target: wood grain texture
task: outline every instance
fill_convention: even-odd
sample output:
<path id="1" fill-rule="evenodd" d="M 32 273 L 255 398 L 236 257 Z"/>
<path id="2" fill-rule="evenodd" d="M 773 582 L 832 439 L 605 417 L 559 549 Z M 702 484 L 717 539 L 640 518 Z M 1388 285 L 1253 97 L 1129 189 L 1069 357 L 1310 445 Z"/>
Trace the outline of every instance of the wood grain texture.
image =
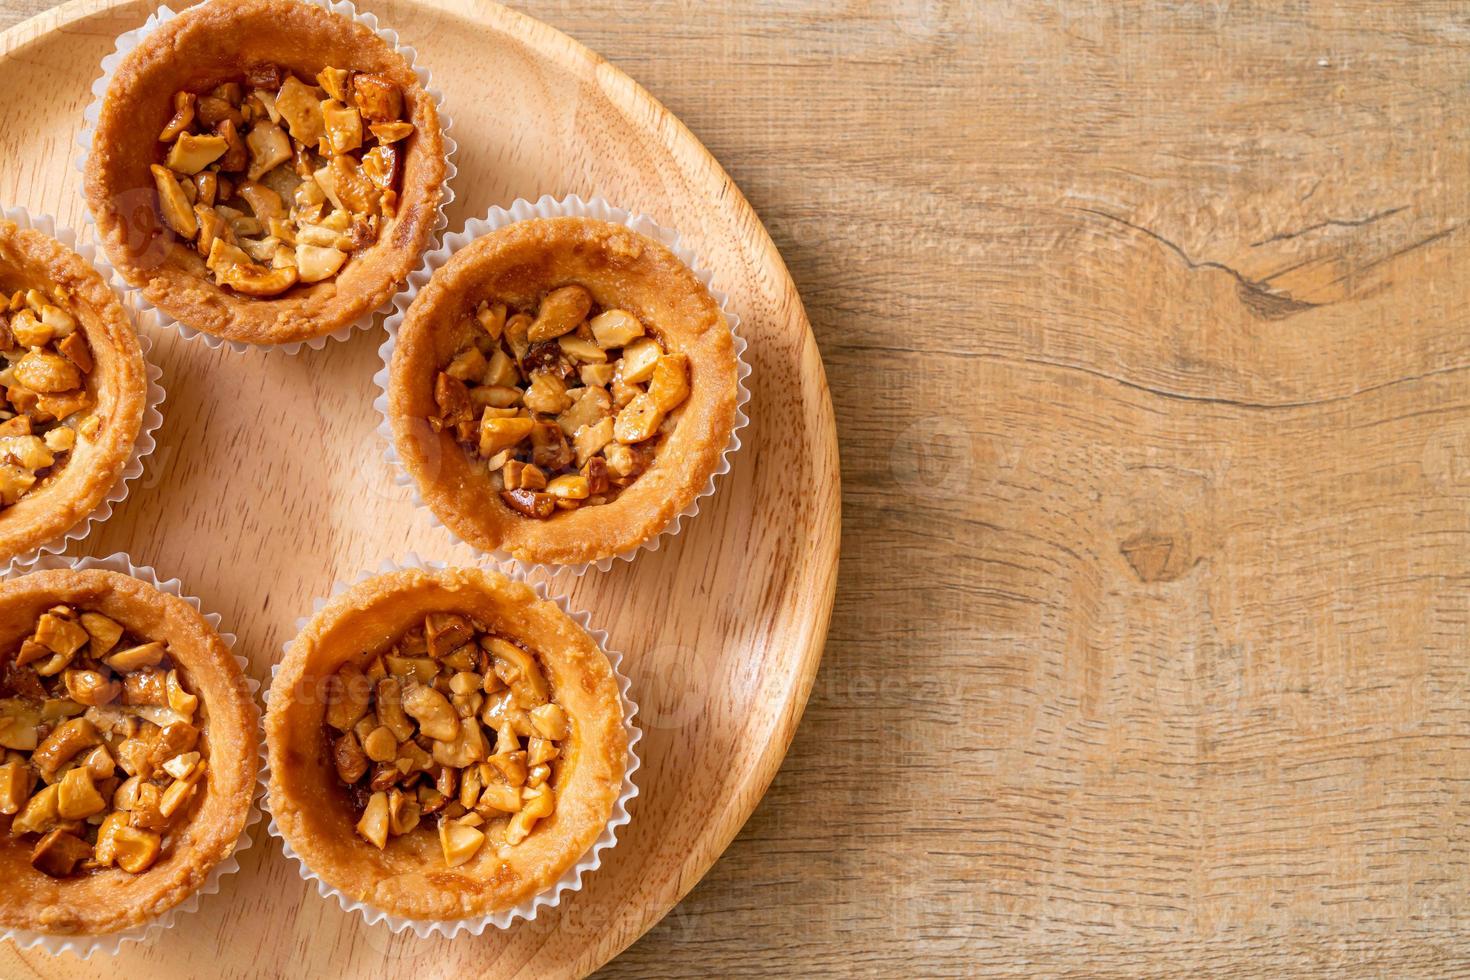
<path id="1" fill-rule="evenodd" d="M 607 976 L 1089 975 L 1458 975 L 1470 970 L 1467 815 L 1470 442 L 1469 233 L 1470 23 L 1457 3 L 970 3 L 963 0 L 770 0 L 746 4 L 537 0 L 519 6 L 570 33 L 636 77 L 707 144 L 760 212 L 803 295 L 829 375 L 842 445 L 845 553 L 827 651 L 792 751 L 758 810 L 715 868 L 654 930 L 602 971 Z"/>
<path id="2" fill-rule="evenodd" d="M 752 414 L 745 452 L 698 517 L 661 550 L 602 575 L 553 580 L 625 650 L 645 735 L 634 820 L 580 892 L 532 923 L 453 941 L 396 936 L 311 893 L 272 840 L 244 852 L 241 870 L 164 941 L 88 963 L 0 946 L 0 976 L 550 976 L 587 974 L 631 943 L 693 886 L 744 822 L 772 778 L 795 729 L 821 653 L 835 586 L 839 504 L 835 431 L 824 374 L 800 301 L 769 237 L 728 177 L 681 125 L 629 79 L 563 34 L 492 3 L 463 0 L 431 7 L 400 0 L 369 5 L 413 43 L 449 96 L 460 171 L 450 225 L 520 196 L 597 192 L 679 230 L 730 293 L 750 343 Z M 391 482 L 371 405 L 380 334 L 369 332 L 300 356 L 218 353 L 159 330 L 155 355 L 168 396 L 158 449 L 139 488 L 86 546 L 99 555 L 122 549 L 182 580 L 237 633 L 257 679 L 266 680 L 295 619 L 338 580 L 409 550 L 447 560 L 474 560 Z M 118 33 L 143 21 L 149 7 L 134 0 L 86 0 L 50 11 L 0 36 L 0 199 L 43 210 L 81 227 L 72 145 L 98 64 Z"/>

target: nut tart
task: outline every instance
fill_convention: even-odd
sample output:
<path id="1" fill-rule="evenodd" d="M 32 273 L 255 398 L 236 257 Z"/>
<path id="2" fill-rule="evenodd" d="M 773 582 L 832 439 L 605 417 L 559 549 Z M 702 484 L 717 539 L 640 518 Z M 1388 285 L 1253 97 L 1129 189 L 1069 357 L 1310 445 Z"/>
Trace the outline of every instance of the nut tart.
<path id="1" fill-rule="evenodd" d="M 481 550 L 506 552 L 523 562 L 578 565 L 625 553 L 654 537 L 701 493 L 718 468 L 737 416 L 737 361 L 732 334 L 717 303 L 689 269 L 665 246 L 616 223 L 565 217 L 519 221 L 472 241 L 435 272 L 406 312 L 391 360 L 387 405 L 397 451 L 428 507 L 458 536 Z"/>
<path id="2" fill-rule="evenodd" d="M 148 379 L 136 331 L 118 298 L 88 262 L 52 237 L 0 219 L 0 561 L 19 557 L 68 532 L 98 507 L 122 477 L 141 429 L 147 404 Z"/>
<path id="3" fill-rule="evenodd" d="M 186 602 L 127 575 L 98 569 L 34 572 L 0 584 L 0 874 L 11 886 L 0 890 L 0 926 L 54 935 L 102 935 L 138 925 L 180 904 L 204 883 L 212 869 L 231 854 L 248 818 L 259 767 L 259 716 L 237 663 L 201 614 Z"/>
<path id="4" fill-rule="evenodd" d="M 314 616 L 289 648 L 272 687 L 266 725 L 270 773 L 269 805 L 281 835 L 309 869 L 343 895 L 394 916 L 420 920 L 458 920 L 507 910 L 551 887 L 594 844 L 611 817 L 621 788 L 629 749 L 616 677 L 606 656 L 592 638 L 552 602 L 540 599 L 531 588 L 489 571 L 407 569 L 369 578 L 337 596 Z"/>
<path id="5" fill-rule="evenodd" d="M 399 290 L 432 238 L 448 170 L 437 105 L 404 57 L 368 27 L 298 0 L 217 0 L 187 10 L 149 33 L 120 63 L 102 102 L 86 170 L 85 192 L 106 252 L 121 274 L 161 310 L 190 327 L 227 340 L 257 344 L 289 343 L 325 336 L 370 314 Z"/>

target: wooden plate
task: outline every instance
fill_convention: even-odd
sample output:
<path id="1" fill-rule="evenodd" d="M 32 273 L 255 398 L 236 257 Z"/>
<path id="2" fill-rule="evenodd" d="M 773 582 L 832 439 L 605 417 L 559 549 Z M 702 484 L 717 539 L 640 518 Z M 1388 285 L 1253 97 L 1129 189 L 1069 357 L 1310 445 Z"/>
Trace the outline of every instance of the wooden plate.
<path id="1" fill-rule="evenodd" d="M 243 869 L 159 942 L 88 962 L 0 945 L 0 975 L 181 977 L 219 974 L 386 977 L 540 976 L 590 972 L 640 936 L 698 881 L 750 814 L 777 769 L 804 706 L 820 656 L 833 600 L 839 532 L 839 475 L 833 415 L 822 366 L 799 298 L 766 231 L 730 179 L 686 129 L 628 77 L 558 31 L 494 4 L 469 0 L 389 1 L 367 5 L 416 48 L 445 94 L 460 148 L 451 229 L 492 206 L 547 193 L 599 193 L 681 231 L 737 302 L 754 370 L 747 442 L 711 504 L 661 551 L 563 585 L 626 652 L 644 727 L 642 792 L 621 842 L 578 894 L 532 923 L 450 942 L 371 928 L 310 891 L 271 839 L 242 854 Z M 93 555 L 123 550 L 182 581 L 235 631 L 258 679 L 265 681 L 295 618 L 338 579 L 412 549 L 436 559 L 474 560 L 391 483 L 371 406 L 380 334 L 376 330 L 301 356 L 217 353 L 168 333 L 154 337 L 168 395 L 159 451 L 119 512 L 86 542 Z M 118 34 L 141 23 L 152 5 L 131 0 L 76 0 L 0 34 L 0 198 L 83 227 L 74 142 L 99 64 Z"/>

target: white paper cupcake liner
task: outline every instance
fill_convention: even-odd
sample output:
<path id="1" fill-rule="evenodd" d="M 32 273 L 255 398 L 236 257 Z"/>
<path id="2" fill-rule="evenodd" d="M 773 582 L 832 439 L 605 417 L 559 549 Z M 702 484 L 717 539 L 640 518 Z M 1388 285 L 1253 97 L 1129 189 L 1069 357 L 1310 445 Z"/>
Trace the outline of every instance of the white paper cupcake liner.
<path id="1" fill-rule="evenodd" d="M 631 681 L 622 671 L 622 653 L 609 648 L 607 632 L 592 627 L 590 613 L 572 610 L 563 595 L 549 596 L 544 585 L 531 582 L 511 568 L 489 568 L 514 580 L 528 583 L 542 600 L 549 599 L 593 638 L 609 659 L 619 690 L 627 742 L 627 761 L 621 791 L 601 834 L 584 855 L 550 887 L 515 906 L 486 916 L 449 920 L 424 920 L 399 917 L 352 898 L 321 879 L 289 844 L 271 815 L 266 829 L 280 841 L 284 854 L 296 863 L 301 878 L 314 883 L 322 898 L 335 899 L 344 911 L 359 913 L 370 926 L 383 921 L 394 934 L 410 930 L 422 939 L 436 933 L 450 939 L 463 933 L 479 936 L 489 927 L 504 929 L 519 919 L 534 920 L 542 908 L 557 908 L 564 894 L 581 890 L 583 877 L 600 867 L 603 853 L 616 845 L 619 829 L 630 822 L 629 805 L 640 793 L 633 777 L 642 764 L 635 748 L 643 735 L 633 720 L 639 708 L 631 696 Z M 350 582 L 337 581 L 328 597 L 313 600 L 312 616 L 321 610 L 329 599 L 370 578 L 407 569 L 442 570 L 449 566 L 444 562 L 422 560 L 417 554 L 409 553 L 399 562 L 384 559 L 375 571 L 361 573 Z M 307 625 L 311 616 L 302 616 L 295 623 L 297 634 Z M 262 771 L 268 789 L 262 804 L 269 814 L 268 771 Z M 264 698 L 268 709 L 271 693 L 267 690 Z M 294 638 L 283 646 L 283 651 L 289 651 Z M 272 668 L 273 683 L 280 664 Z"/>
<path id="2" fill-rule="evenodd" d="M 458 251 L 480 237 L 516 222 L 535 218 L 580 217 L 621 224 L 668 247 L 695 275 L 720 308 L 732 334 L 737 365 L 737 396 L 735 421 L 718 465 L 696 498 L 647 541 L 618 554 L 579 564 L 563 565 L 524 562 L 504 551 L 477 551 L 500 563 L 510 563 L 526 571 L 538 570 L 548 577 L 565 571 L 579 577 L 592 567 L 606 573 L 616 560 L 631 561 L 641 551 L 658 551 L 662 538 L 680 533 L 683 521 L 699 514 L 701 501 L 715 494 L 717 479 L 731 471 L 731 456 L 741 448 L 740 432 L 750 421 L 744 409 L 751 397 L 746 381 L 752 371 L 744 356 L 748 345 L 739 332 L 740 319 L 733 309 L 729 295 L 713 287 L 713 275 L 675 231 L 660 226 L 647 216 L 614 206 L 600 196 L 585 200 L 574 194 L 558 200 L 546 194 L 534 203 L 520 198 L 508 209 L 492 207 L 485 218 L 471 219 L 461 231 L 444 236 L 440 246 L 426 253 L 423 265 L 409 277 L 408 288 L 394 299 L 394 313 L 383 323 L 388 334 L 379 351 L 383 366 L 374 377 L 380 392 L 373 404 L 382 419 L 377 431 L 386 444 L 384 456 L 393 471 L 395 485 L 411 488 L 413 503 L 427 512 L 434 527 L 445 526 L 425 503 L 397 452 L 387 408 L 390 367 L 402 323 L 419 290 Z"/>
<path id="3" fill-rule="evenodd" d="M 151 941 L 174 924 L 178 916 L 196 911 L 203 896 L 218 893 L 222 877 L 239 871 L 237 855 L 252 846 L 251 827 L 261 819 L 260 800 L 265 790 L 265 747 L 262 733 L 259 752 L 262 766 L 246 821 L 232 853 L 210 871 L 203 885 L 182 902 L 153 919 L 129 929 L 102 935 L 54 935 L 17 929 L 0 929 L 0 940 L 9 940 L 22 950 L 40 946 L 50 954 L 70 953 L 85 959 L 98 952 L 116 956 L 124 944 Z M 199 598 L 183 593 L 180 579 L 160 580 L 152 566 L 135 565 L 128 554 L 116 553 L 104 558 L 57 556 L 44 556 L 31 567 L 11 569 L 0 576 L 7 581 L 36 571 L 63 568 L 79 570 L 99 569 L 122 573 L 138 579 L 163 592 L 179 597 L 196 609 L 218 634 L 240 667 L 251 698 L 258 701 L 260 683 L 249 676 L 247 660 L 234 652 L 235 635 L 220 629 L 221 618 L 218 614 L 203 612 Z"/>
<path id="4" fill-rule="evenodd" d="M 162 371 L 148 359 L 153 342 L 141 328 L 144 324 L 157 325 L 156 312 L 149 313 L 140 307 L 141 294 L 120 279 L 105 258 L 93 245 L 80 243 L 75 232 L 46 215 L 31 215 L 24 207 L 4 208 L 3 216 L 19 226 L 45 234 L 74 251 L 95 268 L 120 299 L 137 335 L 144 362 L 148 385 L 142 422 L 131 453 L 118 480 L 95 509 L 63 534 L 39 546 L 0 563 L 0 569 L 9 569 L 31 564 L 44 554 L 61 554 L 72 542 L 83 540 L 90 532 L 92 525 L 109 519 L 115 506 L 127 498 L 130 490 L 128 484 L 142 475 L 145 458 L 155 451 L 156 445 L 154 434 L 164 421 L 160 409 L 166 395 L 160 383 Z"/>
<path id="5" fill-rule="evenodd" d="M 352 20 L 370 29 L 402 56 L 437 106 L 446 162 L 446 173 L 428 247 L 434 249 L 447 222 L 446 209 L 455 198 L 453 183 L 458 171 L 454 159 L 458 144 L 451 135 L 452 120 L 445 110 L 443 92 L 432 87 L 430 70 L 417 63 L 417 52 L 413 47 L 400 43 L 396 31 L 380 26 L 375 14 L 359 11 L 350 0 L 300 0 Z M 85 173 L 103 101 L 118 65 L 155 29 L 179 15 L 165 4 L 152 13 L 142 26 L 118 36 L 114 53 L 105 56 L 101 63 L 102 75 L 92 85 L 94 100 L 84 111 L 84 125 L 76 140 L 81 152 L 75 160 L 76 170 Z M 279 344 L 252 344 L 219 337 L 181 323 L 155 307 L 138 292 L 138 302 L 156 316 L 159 324 L 175 329 L 186 339 L 197 340 L 210 349 L 226 347 L 239 354 L 253 349 L 275 351 L 290 355 L 298 354 L 303 346 L 319 351 L 330 340 L 343 341 L 355 331 L 371 328 L 376 317 L 392 309 L 391 299 L 378 309 L 331 333 L 306 340 Z M 119 274 L 113 271 L 119 288 L 129 288 Z M 87 222 L 95 231 L 95 219 L 87 209 Z"/>

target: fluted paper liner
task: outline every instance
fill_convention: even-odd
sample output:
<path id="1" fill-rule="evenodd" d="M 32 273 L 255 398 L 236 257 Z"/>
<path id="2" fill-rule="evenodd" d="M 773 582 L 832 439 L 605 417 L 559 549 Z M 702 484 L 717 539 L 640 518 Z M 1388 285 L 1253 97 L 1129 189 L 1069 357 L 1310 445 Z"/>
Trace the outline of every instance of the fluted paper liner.
<path id="1" fill-rule="evenodd" d="M 115 956 L 126 943 L 149 942 L 174 925 L 179 916 L 196 911 L 203 897 L 219 892 L 221 878 L 240 870 L 236 855 L 253 845 L 250 828 L 261 819 L 259 801 L 265 790 L 265 746 L 262 734 L 259 751 L 262 764 L 252 805 L 234 851 L 210 871 L 202 885 L 182 902 L 151 920 L 122 931 L 100 935 L 56 935 L 16 929 L 0 929 L 0 940 L 10 940 L 23 950 L 41 946 L 50 954 L 71 953 L 85 959 L 98 952 Z M 152 566 L 134 564 L 130 556 L 124 553 L 116 553 L 105 558 L 57 556 L 44 556 L 30 567 L 13 569 L 0 576 L 7 581 L 35 571 L 66 568 L 78 570 L 100 569 L 125 574 L 140 580 L 163 592 L 179 597 L 197 610 L 220 637 L 241 669 L 248 691 L 253 699 L 258 697 L 260 683 L 249 676 L 246 658 L 234 653 L 235 635 L 220 629 L 221 618 L 217 613 L 205 613 L 198 598 L 184 593 L 179 578 L 160 580 Z"/>
<path id="2" fill-rule="evenodd" d="M 410 929 L 422 939 L 436 933 L 450 939 L 464 932 L 478 936 L 488 928 L 506 929 L 518 919 L 534 920 L 542 908 L 557 908 L 564 894 L 580 890 L 584 876 L 601 866 L 603 853 L 616 845 L 619 829 L 630 822 L 629 805 L 640 793 L 633 777 L 642 764 L 635 748 L 642 736 L 633 719 L 638 709 L 631 696 L 631 682 L 621 669 L 622 654 L 608 647 L 607 632 L 591 627 L 589 613 L 572 610 L 564 596 L 549 596 L 543 584 L 531 582 L 511 568 L 488 568 L 531 587 L 542 600 L 551 600 L 590 636 L 608 658 L 618 686 L 627 741 L 627 758 L 622 788 L 603 831 L 587 852 L 547 889 L 510 908 L 483 916 L 449 920 L 424 920 L 399 917 L 352 898 L 327 883 L 295 852 L 271 816 L 267 831 L 279 840 L 285 855 L 295 861 L 301 878 L 314 883 L 322 898 L 335 899 L 344 911 L 357 912 L 370 925 L 382 922 L 396 934 Z M 328 597 L 313 600 L 312 615 L 320 611 L 329 599 L 374 576 L 411 569 L 444 570 L 448 564 L 423 560 L 411 552 L 400 562 L 383 560 L 375 571 L 361 573 L 351 582 L 337 581 Z M 298 635 L 311 617 L 303 615 L 295 623 Z M 270 810 L 268 789 L 263 807 Z M 295 637 L 282 648 L 288 652 Z M 268 690 L 265 697 L 268 708 L 271 695 Z M 268 787 L 269 772 L 262 773 Z M 280 667 L 272 668 L 272 680 Z"/>

